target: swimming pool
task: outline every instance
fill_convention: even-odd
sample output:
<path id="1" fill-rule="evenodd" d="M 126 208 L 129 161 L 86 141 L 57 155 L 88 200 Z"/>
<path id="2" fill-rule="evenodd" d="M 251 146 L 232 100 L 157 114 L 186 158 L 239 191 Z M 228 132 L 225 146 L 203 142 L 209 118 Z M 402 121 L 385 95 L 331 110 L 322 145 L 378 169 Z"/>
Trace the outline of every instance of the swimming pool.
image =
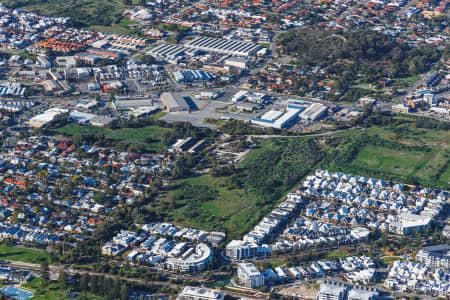
<path id="1" fill-rule="evenodd" d="M 25 300 L 29 299 L 33 297 L 33 293 L 16 287 L 14 286 L 6 286 L 8 287 L 3 287 L 0 291 L 5 294 L 11 297 L 15 298 L 19 300 Z"/>

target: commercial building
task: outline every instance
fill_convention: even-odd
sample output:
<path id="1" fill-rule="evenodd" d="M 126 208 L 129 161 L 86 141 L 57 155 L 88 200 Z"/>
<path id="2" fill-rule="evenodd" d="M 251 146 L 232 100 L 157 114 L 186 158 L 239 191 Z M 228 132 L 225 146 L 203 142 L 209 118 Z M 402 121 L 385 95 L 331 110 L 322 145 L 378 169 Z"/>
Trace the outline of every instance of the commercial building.
<path id="1" fill-rule="evenodd" d="M 164 104 L 168 112 L 188 111 L 190 110 L 190 106 L 186 101 L 184 97 L 180 94 L 166 92 L 160 95 L 161 100 Z"/>
<path id="2" fill-rule="evenodd" d="M 320 286 L 319 292 L 317 294 L 315 299 L 318 300 L 374 300 L 378 299 L 379 293 L 377 289 L 370 287 L 349 285 L 341 282 L 331 281 L 324 281 Z"/>
<path id="3" fill-rule="evenodd" d="M 239 280 L 242 284 L 243 285 L 250 288 L 254 288 L 265 285 L 264 284 L 264 275 L 258 270 L 254 264 L 250 263 L 239 263 L 238 266 L 238 276 Z"/>
<path id="4" fill-rule="evenodd" d="M 347 299 L 350 300 L 374 300 L 378 299 L 379 292 L 375 290 L 375 289 L 367 287 L 357 287 L 359 288 L 354 288 L 349 291 Z"/>
<path id="5" fill-rule="evenodd" d="M 177 258 L 168 258 L 166 262 L 166 267 L 170 270 L 178 270 L 181 272 L 191 272 L 202 271 L 206 269 L 208 265 L 211 261 L 213 256 L 213 252 L 205 243 L 200 243 L 189 251 L 189 250 L 184 253 L 181 257 Z"/>
<path id="6" fill-rule="evenodd" d="M 183 289 L 179 294 L 177 298 L 179 300 L 222 300 L 224 299 L 224 295 L 220 291 L 213 289 L 198 287 L 187 286 L 183 288 Z"/>
<path id="7" fill-rule="evenodd" d="M 49 92 L 53 92 L 61 90 L 62 88 L 58 83 L 58 82 L 54 80 L 48 79 L 43 82 L 43 86 L 46 91 Z"/>
<path id="8" fill-rule="evenodd" d="M 394 233 L 401 234 L 410 234 L 416 231 L 424 232 L 426 228 L 430 226 L 431 221 L 431 217 L 427 216 L 411 214 L 412 213 L 402 213 L 397 216 L 397 221 L 389 224 L 389 230 Z"/>
<path id="9" fill-rule="evenodd" d="M 231 99 L 233 103 L 236 103 L 242 101 L 247 97 L 248 93 L 248 92 L 244 90 L 239 90 L 241 91 L 235 92 L 237 93 L 233 95 L 232 99 Z"/>
<path id="10" fill-rule="evenodd" d="M 42 56 L 38 56 L 37 59 L 39 66 L 43 68 L 49 68 L 51 67 L 51 63 L 46 57 Z"/>
<path id="11" fill-rule="evenodd" d="M 131 110 L 140 108 L 153 107 L 153 101 L 150 99 L 129 100 L 120 100 L 114 99 L 112 102 L 112 107 L 116 110 Z"/>
<path id="12" fill-rule="evenodd" d="M 89 123 L 89 121 L 99 116 L 96 115 L 91 113 L 90 113 L 73 110 L 69 113 L 69 117 L 73 120 L 80 124 L 85 124 Z"/>
<path id="13" fill-rule="evenodd" d="M 249 67 L 249 63 L 248 59 L 240 57 L 233 57 L 226 59 L 224 62 L 226 66 L 229 66 L 241 69 L 246 69 Z"/>
<path id="14" fill-rule="evenodd" d="M 226 255 L 231 258 L 237 260 L 245 259 L 249 259 L 259 257 L 269 256 L 271 252 L 270 248 L 263 247 L 252 243 L 240 240 L 232 240 L 226 247 Z"/>
<path id="15" fill-rule="evenodd" d="M 432 93 L 427 93 L 423 95 L 423 99 L 425 103 L 426 103 L 430 106 L 437 106 L 437 105 L 439 101 L 439 97 Z"/>
<path id="16" fill-rule="evenodd" d="M 275 110 L 271 110 L 269 111 L 259 118 L 253 118 L 251 121 L 252 124 L 268 127 L 278 128 L 279 129 L 284 128 L 296 121 L 303 108 L 294 108 L 289 106 L 284 112 Z"/>
<path id="17" fill-rule="evenodd" d="M 410 109 L 410 107 L 405 105 L 406 104 L 396 104 L 398 105 L 393 105 L 392 107 L 392 111 L 396 113 L 405 113 L 405 114 L 409 113 Z"/>
<path id="18" fill-rule="evenodd" d="M 417 252 L 416 256 L 416 260 L 421 263 L 433 268 L 443 268 L 450 269 L 450 245 L 443 244 L 441 245 L 437 245 L 425 247 Z"/>
<path id="19" fill-rule="evenodd" d="M 346 295 L 346 291 L 347 289 L 345 285 L 340 286 L 325 284 L 321 284 L 320 287 L 318 294 L 316 296 L 316 300 L 344 300 Z"/>
<path id="20" fill-rule="evenodd" d="M 325 115 L 327 111 L 327 107 L 319 103 L 314 103 L 306 108 L 300 115 L 300 118 L 303 119 L 308 120 L 315 121 L 319 119 Z"/>
<path id="21" fill-rule="evenodd" d="M 69 111 L 65 109 L 55 108 L 51 108 L 41 114 L 37 115 L 33 117 L 29 120 L 29 125 L 36 128 L 40 128 L 51 122 L 58 116 L 68 112 Z"/>
<path id="22" fill-rule="evenodd" d="M 205 71 L 199 70 L 178 70 L 174 72 L 173 73 L 174 78 L 178 83 L 195 82 L 201 82 L 210 81 L 214 79 L 216 77 L 210 73 Z"/>
<path id="23" fill-rule="evenodd" d="M 174 61 L 178 58 L 184 55 L 187 49 L 183 47 L 178 45 L 168 44 L 162 44 L 147 52 L 147 54 L 149 54 L 155 57 L 160 58 L 168 59 L 170 61 Z"/>
<path id="24" fill-rule="evenodd" d="M 208 52 L 213 52 L 230 55 L 241 56 L 249 56 L 257 52 L 262 47 L 254 43 L 250 43 L 236 40 L 229 40 L 221 39 L 206 37 L 199 37 L 185 44 L 186 47 Z"/>

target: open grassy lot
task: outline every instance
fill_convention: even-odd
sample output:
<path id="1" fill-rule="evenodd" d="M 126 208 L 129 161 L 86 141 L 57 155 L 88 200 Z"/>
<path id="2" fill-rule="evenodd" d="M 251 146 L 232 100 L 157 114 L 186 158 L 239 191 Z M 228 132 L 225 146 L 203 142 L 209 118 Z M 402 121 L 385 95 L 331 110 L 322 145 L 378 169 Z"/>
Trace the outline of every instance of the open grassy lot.
<path id="1" fill-rule="evenodd" d="M 270 206 L 262 207 L 256 210 L 257 195 L 242 188 L 228 189 L 225 185 L 226 177 L 220 177 L 215 178 L 209 175 L 202 175 L 202 176 L 176 181 L 171 184 L 166 194 L 162 196 L 162 201 L 169 202 L 169 206 L 173 208 L 168 210 L 167 215 L 167 219 L 186 226 L 191 226 L 208 230 L 226 230 L 232 235 L 237 237 L 251 229 L 251 225 L 255 223 L 261 218 L 270 210 Z M 199 199 L 198 209 L 191 204 Z M 192 191 L 197 191 L 198 195 L 193 198 Z"/>
<path id="2" fill-rule="evenodd" d="M 353 163 L 356 167 L 371 168 L 376 168 L 391 173 L 401 175 L 412 175 L 416 170 L 423 169 L 424 165 L 436 154 L 433 152 L 429 153 L 425 153 L 417 151 L 401 151 L 384 147 L 368 145 L 361 149 Z"/>
<path id="3" fill-rule="evenodd" d="M 401 260 L 402 258 L 398 256 L 385 256 L 380 259 L 380 263 L 384 265 L 384 264 L 388 264 L 395 261 Z"/>
<path id="4" fill-rule="evenodd" d="M 335 259 L 333 260 L 345 258 L 347 255 L 348 257 L 347 253 L 346 253 L 342 251 L 332 251 L 327 254 L 327 258 L 330 259 Z"/>
<path id="5" fill-rule="evenodd" d="M 145 150 L 153 152 L 157 152 L 162 150 L 166 147 L 162 142 L 163 135 L 172 129 L 155 126 L 148 126 L 140 128 L 129 128 L 113 129 L 90 126 L 85 126 L 71 123 L 62 127 L 54 129 L 51 129 L 52 132 L 69 136 L 72 136 L 77 134 L 86 135 L 92 135 L 98 137 L 102 135 L 107 139 L 119 141 L 129 144 L 140 144 L 145 146 Z"/>
<path id="6" fill-rule="evenodd" d="M 364 131 L 369 135 L 377 135 L 385 139 L 392 140 L 396 140 L 397 142 L 409 145 L 418 145 L 418 144 L 431 146 L 438 147 L 438 146 L 445 147 L 450 145 L 450 132 L 446 130 L 442 130 L 436 129 L 432 130 L 423 128 L 414 128 L 407 124 L 402 124 L 394 128 L 373 127 Z M 401 117 L 397 117 L 398 120 L 402 119 Z"/>
<path id="7" fill-rule="evenodd" d="M 44 259 L 47 259 L 50 264 L 50 256 L 47 252 L 37 250 L 12 247 L 8 246 L 0 245 L 0 260 L 4 260 L 21 261 L 21 262 L 38 264 Z"/>
<path id="8" fill-rule="evenodd" d="M 328 147 L 329 153 L 334 156 L 322 166 L 332 170 L 379 178 L 401 182 L 419 184 L 432 187 L 448 188 L 450 180 L 450 134 L 447 130 L 420 128 L 416 128 L 408 123 L 392 127 L 381 127 L 377 126 L 362 130 L 351 130 L 352 134 L 344 136 L 340 134 L 334 135 L 336 146 Z"/>
<path id="9" fill-rule="evenodd" d="M 32 299 L 35 300 L 61 299 L 66 299 L 67 293 L 70 288 L 67 289 L 67 292 L 62 290 L 60 288 L 58 283 L 51 283 L 48 288 L 41 288 L 41 278 L 35 278 L 27 283 L 22 285 L 23 288 L 33 291 L 34 295 Z M 86 298 L 90 300 L 99 300 L 104 299 L 104 297 L 96 296 L 89 292 L 86 293 Z M 80 292 L 76 292 L 79 294 L 78 298 L 82 298 Z"/>
<path id="10" fill-rule="evenodd" d="M 140 32 L 139 24 L 136 22 L 132 21 L 128 19 L 121 19 L 119 23 L 117 23 L 105 26 L 106 25 L 96 25 L 89 27 L 90 30 L 105 33 L 117 34 L 122 35 L 138 35 Z"/>

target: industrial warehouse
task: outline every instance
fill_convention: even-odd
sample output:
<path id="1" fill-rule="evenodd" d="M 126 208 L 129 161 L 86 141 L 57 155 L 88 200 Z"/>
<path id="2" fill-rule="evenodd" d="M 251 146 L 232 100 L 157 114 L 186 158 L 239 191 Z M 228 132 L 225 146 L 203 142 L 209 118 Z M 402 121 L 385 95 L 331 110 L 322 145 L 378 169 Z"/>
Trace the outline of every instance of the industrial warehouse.
<path id="1" fill-rule="evenodd" d="M 175 79 L 178 83 L 191 82 L 198 81 L 202 82 L 206 81 L 210 81 L 214 79 L 214 75 L 208 72 L 200 70 L 179 70 L 172 73 Z"/>
<path id="2" fill-rule="evenodd" d="M 205 37 L 199 37 L 185 44 L 186 47 L 197 49 L 203 51 L 210 52 L 214 52 L 224 54 L 239 56 L 249 56 L 255 54 L 261 47 L 257 44 L 245 42 L 234 40 L 228 40 L 220 39 Z"/>
<path id="3" fill-rule="evenodd" d="M 328 109 L 327 106 L 317 103 L 310 104 L 310 103 L 303 102 L 302 105 L 289 103 L 284 111 L 276 110 L 270 110 L 258 118 L 253 118 L 251 121 L 252 124 L 258 125 L 266 127 L 270 127 L 279 129 L 287 127 L 295 123 L 298 119 L 314 121 L 318 120 L 326 114 Z"/>
<path id="4" fill-rule="evenodd" d="M 177 57 L 183 56 L 187 48 L 185 48 L 181 46 L 170 44 L 161 44 L 146 53 L 154 56 L 158 58 L 162 58 L 166 59 L 170 61 L 173 61 L 177 59 Z"/>
<path id="5" fill-rule="evenodd" d="M 164 104 L 168 112 L 170 112 L 189 111 L 191 107 L 190 106 L 186 99 L 182 94 L 178 94 L 166 92 L 166 93 L 161 94 L 161 100 Z"/>
<path id="6" fill-rule="evenodd" d="M 286 127 L 294 121 L 296 120 L 299 114 L 302 110 L 298 108 L 294 108 L 288 107 L 285 111 L 271 110 L 269 111 L 259 118 L 252 118 L 251 122 L 256 125 L 260 125 L 266 127 L 271 127 L 280 129 Z"/>

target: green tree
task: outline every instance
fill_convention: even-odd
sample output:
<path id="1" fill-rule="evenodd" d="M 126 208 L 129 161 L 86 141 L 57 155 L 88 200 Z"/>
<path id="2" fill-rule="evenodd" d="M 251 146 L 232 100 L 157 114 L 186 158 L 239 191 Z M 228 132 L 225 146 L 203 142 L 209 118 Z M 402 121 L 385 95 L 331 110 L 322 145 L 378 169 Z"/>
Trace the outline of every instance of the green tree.
<path id="1" fill-rule="evenodd" d="M 90 279 L 90 289 L 92 293 L 97 294 L 98 292 L 98 279 L 96 275 L 92 275 Z"/>
<path id="2" fill-rule="evenodd" d="M 128 298 L 128 288 L 125 282 L 124 284 L 122 284 L 120 292 L 120 299 L 123 300 L 127 300 Z"/>
<path id="3" fill-rule="evenodd" d="M 420 245 L 421 241 L 421 237 L 420 232 L 419 230 L 415 230 L 414 233 L 414 237 L 416 245 Z"/>
<path id="4" fill-rule="evenodd" d="M 113 287 L 113 293 L 114 297 L 119 297 L 121 287 L 120 286 L 120 280 L 121 279 L 117 278 L 114 280 Z"/>
<path id="5" fill-rule="evenodd" d="M 47 259 L 44 259 L 41 263 L 40 267 L 41 281 L 41 286 L 45 288 L 48 287 L 49 281 L 50 280 L 49 273 L 49 267 Z"/>
<path id="6" fill-rule="evenodd" d="M 149 55 L 145 55 L 147 54 L 143 55 L 142 54 L 141 59 L 142 63 L 149 65 L 154 64 L 155 60 L 153 56 Z"/>
<path id="7" fill-rule="evenodd" d="M 82 291 L 86 291 L 88 289 L 89 283 L 89 274 L 87 273 L 83 273 L 81 276 L 80 283 L 80 287 Z"/>
<path id="8" fill-rule="evenodd" d="M 67 287 L 67 278 L 66 274 L 64 270 L 61 270 L 59 276 L 58 280 L 60 288 L 63 290 L 65 290 Z"/>

